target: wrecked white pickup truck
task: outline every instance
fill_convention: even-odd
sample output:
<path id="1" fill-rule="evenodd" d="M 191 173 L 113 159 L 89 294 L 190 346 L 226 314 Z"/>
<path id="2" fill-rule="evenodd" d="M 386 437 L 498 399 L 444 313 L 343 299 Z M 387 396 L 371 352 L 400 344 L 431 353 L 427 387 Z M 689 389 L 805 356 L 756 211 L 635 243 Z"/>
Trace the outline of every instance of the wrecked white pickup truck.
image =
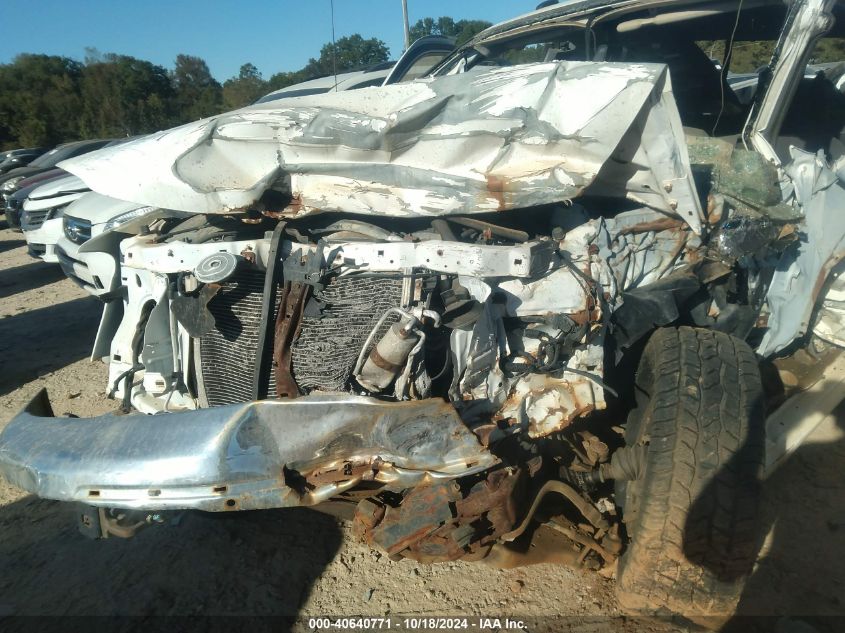
<path id="1" fill-rule="evenodd" d="M 96 506 L 97 530 L 121 534 L 152 511 L 191 509 L 214 511 L 313 506 L 352 516 L 362 538 L 396 556 L 428 561 L 484 559 L 518 565 L 540 523 L 552 526 L 559 541 L 556 559 L 596 569 L 618 567 L 620 601 L 627 609 L 692 614 L 730 612 L 756 553 L 756 484 L 764 468 L 790 448 L 785 431 L 764 437 L 780 403 L 812 384 L 845 344 L 845 285 L 837 275 L 845 249 L 844 118 L 843 97 L 823 74 L 807 79 L 804 70 L 821 35 L 837 36 L 839 7 L 828 1 L 665 2 L 588 0 L 552 6 L 485 31 L 419 82 L 256 105 L 98 152 L 61 165 L 100 194 L 150 207 L 149 213 L 83 245 L 89 251 L 113 249 L 120 268 L 96 343 L 109 360 L 109 391 L 127 413 L 82 420 L 53 417 L 44 392 L 0 434 L 0 470 L 11 482 L 40 496 Z M 745 111 L 724 80 L 735 41 L 771 41 L 772 59 Z M 714 65 L 696 42 L 721 38 L 726 44 L 722 69 Z M 806 373 L 788 365 L 797 353 L 814 358 Z M 809 121 L 793 114 L 810 97 L 816 117 Z M 817 411 L 831 398 L 814 395 Z"/>

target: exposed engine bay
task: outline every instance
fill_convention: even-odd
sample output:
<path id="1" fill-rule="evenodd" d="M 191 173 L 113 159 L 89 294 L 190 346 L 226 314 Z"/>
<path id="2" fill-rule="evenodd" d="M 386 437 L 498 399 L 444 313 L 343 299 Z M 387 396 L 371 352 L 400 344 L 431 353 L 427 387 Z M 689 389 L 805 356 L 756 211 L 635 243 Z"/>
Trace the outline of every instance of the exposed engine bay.
<path id="1" fill-rule="evenodd" d="M 596 251 L 591 256 L 588 243 L 598 241 L 603 226 L 590 222 L 556 241 L 548 233 L 532 239 L 527 231 L 458 216 L 410 233 L 391 231 L 373 223 L 352 219 L 281 223 L 273 233 L 261 234 L 261 222 L 244 232 L 238 220 L 214 219 L 220 230 L 183 228 L 196 220 L 158 221 L 170 231 L 138 237 L 123 242 L 125 269 L 131 281 L 133 263 L 159 280 L 179 325 L 194 341 L 194 365 L 182 373 L 195 377 L 197 388 L 187 395 L 215 407 L 265 397 L 296 397 L 314 392 L 354 393 L 399 401 L 437 396 L 468 407 L 465 416 L 479 417 L 501 408 L 516 385 L 530 392 L 531 376 L 550 380 L 569 367 L 568 381 L 583 383 L 584 405 L 603 407 L 601 371 L 604 345 L 600 340 L 605 289 L 594 281 L 600 278 L 614 295 L 618 282 Z M 539 218 L 562 216 L 553 230 L 561 238 L 566 230 L 566 216 L 586 212 L 571 206 L 558 210 L 530 210 Z M 189 252 L 179 248 L 180 263 L 169 264 L 173 238 L 192 245 Z M 143 411 L 145 398 L 156 393 L 148 377 L 140 400 L 130 403 Z M 132 363 L 111 359 L 115 378 L 131 368 Z M 570 416 L 557 421 L 561 425 L 568 423 L 578 407 L 557 406 Z M 227 239 L 227 224 L 240 232 L 236 240 Z M 129 294 L 146 290 L 139 283 L 127 284 Z M 115 385 L 120 391 L 131 380 L 127 373 Z M 641 222 L 642 214 L 634 212 L 628 222 Z M 261 237 L 243 240 L 249 230 Z M 536 429 L 537 436 L 553 429 Z"/>

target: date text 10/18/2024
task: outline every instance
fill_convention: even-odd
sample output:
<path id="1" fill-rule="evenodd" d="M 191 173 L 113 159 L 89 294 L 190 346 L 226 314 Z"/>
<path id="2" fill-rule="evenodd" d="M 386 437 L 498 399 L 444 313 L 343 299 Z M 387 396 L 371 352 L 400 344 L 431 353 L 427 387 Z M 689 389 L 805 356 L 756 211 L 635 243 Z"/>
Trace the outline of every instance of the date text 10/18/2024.
<path id="1" fill-rule="evenodd" d="M 457 617 L 317 617 L 308 619 L 307 624 L 309 630 L 316 631 L 345 630 L 427 630 L 431 631 L 450 630 L 472 630 L 496 632 L 501 631 L 525 631 L 525 623 L 519 619 L 479 617 L 467 618 Z"/>

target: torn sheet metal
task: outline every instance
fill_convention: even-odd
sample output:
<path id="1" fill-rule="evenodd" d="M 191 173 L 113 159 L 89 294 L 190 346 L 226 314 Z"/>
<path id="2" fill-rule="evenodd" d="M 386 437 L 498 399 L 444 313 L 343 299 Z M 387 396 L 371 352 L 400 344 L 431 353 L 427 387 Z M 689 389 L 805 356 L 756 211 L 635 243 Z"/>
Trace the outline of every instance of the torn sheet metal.
<path id="1" fill-rule="evenodd" d="M 450 341 L 455 371 L 450 397 L 453 401 L 462 403 L 461 414 L 467 420 L 479 415 L 491 414 L 497 419 L 507 419 L 524 429 L 531 438 L 538 438 L 566 428 L 577 418 L 607 406 L 602 381 L 605 339 L 600 331 L 593 332 L 588 343 L 576 348 L 565 363 L 544 373 L 503 371 L 504 359 L 509 359 L 516 350 L 512 348 L 502 320 L 509 312 L 506 303 L 496 302 L 489 295 L 484 304 L 484 312 L 471 331 L 453 330 Z M 537 337 L 522 337 L 514 342 L 520 352 L 536 355 L 538 351 Z"/>
<path id="2" fill-rule="evenodd" d="M 791 151 L 792 162 L 784 168 L 793 183 L 796 201 L 802 207 L 805 217 L 798 242 L 785 251 L 772 278 L 766 297 L 769 313 L 768 330 L 756 351 L 763 358 L 783 349 L 797 338 L 805 334 L 810 327 L 812 312 L 831 270 L 845 257 L 845 202 L 845 159 L 840 159 L 832 167 L 828 165 L 822 153 L 816 155 L 793 147 Z"/>
<path id="3" fill-rule="evenodd" d="M 620 293 L 635 287 L 647 286 L 690 264 L 690 253 L 695 254 L 701 243 L 700 238 L 692 232 L 685 222 L 647 209 L 620 213 L 616 217 L 588 220 L 567 232 L 564 238 L 557 243 L 559 255 L 552 259 L 546 273 L 537 271 L 527 279 L 514 278 L 497 281 L 495 289 L 505 296 L 508 316 L 563 314 L 582 319 L 588 318 L 588 303 L 599 290 L 611 305 L 616 307 Z M 461 282 L 479 302 L 486 300 L 493 288 L 470 277 L 462 277 Z"/>
<path id="4" fill-rule="evenodd" d="M 695 253 L 701 243 L 700 238 L 689 230 L 685 223 L 644 209 L 621 213 L 612 218 L 602 218 L 596 222 L 597 226 L 595 241 L 599 249 L 599 254 L 612 272 L 612 287 L 608 289 L 612 297 L 631 288 L 643 287 L 655 282 L 681 267 L 689 264 L 688 254 Z"/>
<path id="5" fill-rule="evenodd" d="M 486 470 L 498 462 L 460 420 L 451 404 L 437 399 L 390 403 L 359 396 L 312 395 L 293 400 L 262 401 L 166 415 L 146 416 L 105 415 L 88 419 L 54 418 L 44 390 L 3 431 L 0 449 L 0 473 L 11 483 L 43 498 L 136 509 L 199 509 L 209 511 L 244 510 L 317 504 L 367 479 L 403 488 L 422 480 L 450 479 Z"/>
<path id="6" fill-rule="evenodd" d="M 563 370 L 550 374 L 526 374 L 512 383 L 513 388 L 510 396 L 500 411 L 501 417 L 510 418 L 526 430 L 530 437 L 539 438 L 564 429 L 576 419 L 597 410 L 606 409 L 605 393 L 600 381 L 603 372 L 604 338 L 598 334 L 589 344 L 575 351 Z M 580 373 L 573 373 L 569 368 L 574 369 Z"/>
<path id="7" fill-rule="evenodd" d="M 594 180 L 606 191 L 614 191 L 663 212 L 682 217 L 698 232 L 702 216 L 665 65 L 580 62 L 556 62 L 480 70 L 405 84 L 296 98 L 250 107 L 183 126 L 61 163 L 63 168 L 81 177 L 94 191 L 140 204 L 199 213 L 224 213 L 251 208 L 269 188 L 291 195 L 291 203 L 282 210 L 289 218 L 329 210 L 398 217 L 485 213 L 565 201 L 580 195 Z"/>
<path id="8" fill-rule="evenodd" d="M 498 291 L 505 295 L 508 316 L 516 316 L 555 314 L 582 315 L 588 308 L 588 297 L 591 293 L 587 280 L 593 279 L 599 282 L 610 278 L 606 264 L 590 255 L 590 246 L 595 242 L 599 227 L 599 222 L 594 220 L 584 224 L 568 232 L 558 245 L 560 256 L 555 258 L 554 267 L 548 274 L 534 276 L 530 279 L 512 279 L 501 281 L 497 286 Z"/>
<path id="9" fill-rule="evenodd" d="M 507 396 L 508 382 L 502 372 L 501 359 L 509 354 L 506 331 L 503 322 L 504 310 L 502 305 L 493 301 L 491 296 L 484 304 L 483 311 L 470 333 L 453 329 L 450 342 L 455 369 L 450 396 L 452 400 L 458 402 L 464 399 L 470 399 L 480 402 L 485 410 L 494 410 L 501 406 Z"/>

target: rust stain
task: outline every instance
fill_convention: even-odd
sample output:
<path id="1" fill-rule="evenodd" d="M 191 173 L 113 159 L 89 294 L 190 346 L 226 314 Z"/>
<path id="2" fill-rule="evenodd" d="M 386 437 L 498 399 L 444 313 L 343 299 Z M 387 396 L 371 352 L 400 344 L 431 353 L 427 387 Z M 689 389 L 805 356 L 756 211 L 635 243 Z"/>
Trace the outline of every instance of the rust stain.
<path id="1" fill-rule="evenodd" d="M 812 299 L 814 303 L 818 300 L 820 294 L 825 284 L 832 269 L 845 258 L 845 251 L 835 253 L 826 261 L 819 274 L 816 280 L 813 288 Z"/>
<path id="2" fill-rule="evenodd" d="M 245 260 L 251 264 L 256 264 L 256 255 L 255 251 L 254 251 L 249 248 L 245 248 L 240 254 Z"/>
<path id="3" fill-rule="evenodd" d="M 354 522 L 354 531 L 371 545 L 376 545 L 395 557 L 399 556 L 426 563 L 483 557 L 500 535 L 511 529 L 521 515 L 530 472 L 519 468 L 504 468 L 489 472 L 485 478 L 465 482 L 462 486 L 455 481 L 414 488 L 397 501 L 375 498 L 366 499 L 359 503 Z"/>
<path id="4" fill-rule="evenodd" d="M 316 469 L 305 475 L 307 482 L 317 487 L 327 484 L 337 483 L 353 479 L 360 480 L 367 480 L 373 478 L 374 465 L 367 463 L 354 463 L 350 461 L 346 461 L 342 463 L 334 466 Z"/>
<path id="5" fill-rule="evenodd" d="M 566 315 L 573 320 L 578 325 L 584 325 L 600 321 L 601 316 L 601 312 L 593 306 L 588 307 L 590 308 L 574 313 Z"/>
<path id="6" fill-rule="evenodd" d="M 658 220 L 643 222 L 624 228 L 619 231 L 618 235 L 623 235 L 650 232 L 659 232 L 667 230 L 681 229 L 685 227 L 685 223 L 681 220 L 668 217 Z"/>
<path id="7" fill-rule="evenodd" d="M 711 226 L 717 224 L 722 218 L 723 206 L 719 205 L 712 193 L 708 195 L 706 213 L 708 222 Z"/>
<path id="8" fill-rule="evenodd" d="M 506 182 L 504 178 L 487 174 L 486 179 L 486 184 L 487 192 L 497 201 L 497 211 L 505 210 L 507 206 L 505 199 L 505 194 L 507 191 Z"/>
<path id="9" fill-rule="evenodd" d="M 279 212 L 266 212 L 270 214 L 278 213 L 278 216 L 270 216 L 273 217 L 294 216 L 298 215 L 304 211 L 304 205 L 302 201 L 301 194 L 297 193 L 292 195 L 290 200 L 284 209 Z"/>
<path id="10" fill-rule="evenodd" d="M 685 260 L 691 264 L 694 264 L 702 260 L 700 249 L 687 248 L 685 251 Z"/>

